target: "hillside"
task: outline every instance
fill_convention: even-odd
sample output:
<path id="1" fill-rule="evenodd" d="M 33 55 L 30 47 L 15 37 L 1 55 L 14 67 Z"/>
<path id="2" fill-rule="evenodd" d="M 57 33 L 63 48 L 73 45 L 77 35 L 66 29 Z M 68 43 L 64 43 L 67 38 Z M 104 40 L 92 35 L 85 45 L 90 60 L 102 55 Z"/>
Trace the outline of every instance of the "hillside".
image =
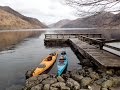
<path id="1" fill-rule="evenodd" d="M 59 28 L 66 24 L 70 22 L 72 20 L 66 19 L 64 19 L 59 21 L 56 23 L 52 23 L 54 24 L 49 25 L 49 27 Z"/>
<path id="2" fill-rule="evenodd" d="M 30 29 L 35 28 L 33 29 L 44 28 L 48 27 L 43 24 L 38 20 L 34 18 L 28 17 L 25 16 L 21 14 L 9 7 L 3 6 L 5 7 L 1 6 L 0 7 L 0 29 Z"/>
<path id="3" fill-rule="evenodd" d="M 81 28 L 88 28 L 101 27 L 109 27 L 110 22 L 111 24 L 112 19 L 114 16 L 114 14 L 107 12 L 101 12 L 103 13 L 99 13 L 88 17 L 82 18 L 77 19 L 72 21 L 71 22 L 66 24 L 67 25 L 61 26 L 64 28 L 68 27 L 71 28 L 76 28 L 74 27 Z"/>
<path id="4" fill-rule="evenodd" d="M 115 15 L 111 13 L 107 12 L 102 12 L 88 17 L 83 18 L 79 18 L 75 20 L 72 20 L 66 23 L 65 24 L 61 22 L 63 20 L 60 21 L 62 24 L 58 26 L 57 26 L 58 24 L 57 23 L 53 25 L 57 25 L 53 27 L 58 27 L 60 26 L 62 28 L 93 28 L 100 27 L 104 28 L 102 27 L 106 28 L 118 26 L 120 26 L 120 14 L 117 14 Z"/>

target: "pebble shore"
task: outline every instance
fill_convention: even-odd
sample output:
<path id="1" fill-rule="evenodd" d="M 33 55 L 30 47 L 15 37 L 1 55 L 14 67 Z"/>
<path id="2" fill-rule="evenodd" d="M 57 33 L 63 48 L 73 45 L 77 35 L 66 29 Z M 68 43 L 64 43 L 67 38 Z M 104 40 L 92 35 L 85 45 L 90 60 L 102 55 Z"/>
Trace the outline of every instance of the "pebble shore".
<path id="1" fill-rule="evenodd" d="M 88 64 L 89 65 L 85 64 L 85 66 L 83 63 L 83 67 L 80 69 L 69 71 L 68 71 L 64 74 L 62 76 L 58 76 L 58 77 L 54 75 L 44 74 L 40 75 L 36 77 L 32 77 L 26 80 L 25 87 L 24 86 L 23 90 L 120 90 L 120 70 L 115 70 L 111 69 L 107 70 L 103 70 L 98 68 L 92 68 L 95 66 Z"/>

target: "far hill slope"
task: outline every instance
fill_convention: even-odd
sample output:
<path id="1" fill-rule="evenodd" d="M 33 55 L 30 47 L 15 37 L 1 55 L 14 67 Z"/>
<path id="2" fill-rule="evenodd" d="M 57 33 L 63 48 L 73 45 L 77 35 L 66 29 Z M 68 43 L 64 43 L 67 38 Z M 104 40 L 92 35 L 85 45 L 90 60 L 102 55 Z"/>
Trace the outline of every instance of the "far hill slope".
<path id="1" fill-rule="evenodd" d="M 9 7 L 5 6 L 0 6 L 0 29 L 29 29 L 34 28 L 35 29 L 42 28 L 46 28 L 47 26 L 42 23 L 38 20 L 34 18 L 28 17 L 25 16 L 21 14 Z"/>
<path id="2" fill-rule="evenodd" d="M 114 14 L 106 12 L 101 12 L 103 13 L 98 13 L 98 14 L 83 18 L 80 18 L 72 21 L 62 26 L 62 28 L 90 28 L 99 27 L 103 27 L 104 26 L 105 27 L 109 25 L 114 15 Z"/>
<path id="3" fill-rule="evenodd" d="M 51 25 L 52 27 L 59 28 L 91 28 L 102 27 L 102 28 L 106 27 L 110 27 L 110 26 L 114 27 L 114 25 L 120 24 L 120 19 L 119 21 L 120 14 L 115 15 L 111 13 L 107 12 L 102 12 L 88 17 L 83 18 L 79 18 L 75 20 L 68 20 L 70 21 L 62 20 L 60 21 Z"/>
<path id="4" fill-rule="evenodd" d="M 117 14 L 112 17 L 111 23 L 110 21 L 110 26 L 112 26 L 120 28 L 120 13 Z"/>
<path id="5" fill-rule="evenodd" d="M 49 25 L 49 27 L 58 28 L 59 28 L 66 24 L 70 22 L 71 20 L 68 19 L 64 19 L 59 21 L 56 23 L 52 23 L 54 24 Z"/>

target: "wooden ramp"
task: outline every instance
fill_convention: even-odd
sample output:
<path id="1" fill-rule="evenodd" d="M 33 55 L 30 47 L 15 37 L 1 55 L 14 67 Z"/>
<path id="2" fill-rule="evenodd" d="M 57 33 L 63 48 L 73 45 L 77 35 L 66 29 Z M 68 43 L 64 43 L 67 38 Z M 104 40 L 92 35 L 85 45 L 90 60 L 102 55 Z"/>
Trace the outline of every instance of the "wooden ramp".
<path id="1" fill-rule="evenodd" d="M 69 39 L 70 42 L 74 48 L 78 49 L 79 52 L 85 57 L 91 60 L 96 64 L 100 65 L 106 68 L 120 68 L 120 57 L 110 53 L 104 50 L 101 50 L 95 46 L 94 46 L 82 41 L 77 38 L 71 39 L 73 38 Z"/>

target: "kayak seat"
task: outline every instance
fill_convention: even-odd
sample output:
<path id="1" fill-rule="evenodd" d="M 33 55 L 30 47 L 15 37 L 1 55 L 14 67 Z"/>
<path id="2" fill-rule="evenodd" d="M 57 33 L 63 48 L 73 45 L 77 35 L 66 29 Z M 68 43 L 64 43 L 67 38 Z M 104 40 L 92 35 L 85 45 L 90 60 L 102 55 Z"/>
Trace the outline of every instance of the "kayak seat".
<path id="1" fill-rule="evenodd" d="M 59 60 L 59 62 L 64 62 L 64 60 Z"/>
<path id="2" fill-rule="evenodd" d="M 59 60 L 65 60 L 66 59 L 65 56 L 61 56 Z"/>
<path id="3" fill-rule="evenodd" d="M 46 61 L 51 61 L 52 60 L 52 56 L 51 55 L 47 57 Z"/>

